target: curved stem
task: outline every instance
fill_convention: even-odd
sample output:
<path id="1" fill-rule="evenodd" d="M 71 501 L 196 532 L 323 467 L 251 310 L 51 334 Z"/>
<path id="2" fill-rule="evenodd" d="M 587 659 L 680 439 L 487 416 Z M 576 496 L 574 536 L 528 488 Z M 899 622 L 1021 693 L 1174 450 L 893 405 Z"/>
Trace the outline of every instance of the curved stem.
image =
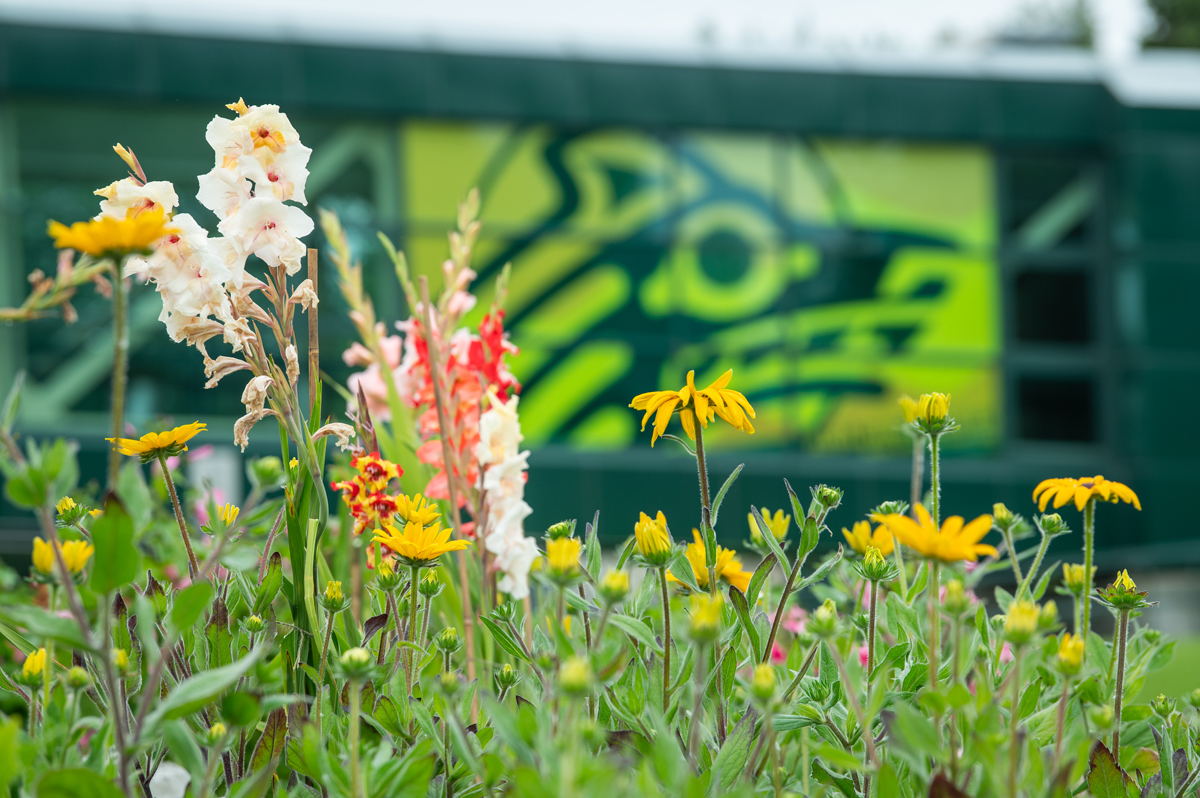
<path id="1" fill-rule="evenodd" d="M 1076 629 L 1077 634 L 1083 634 L 1086 642 L 1086 636 L 1090 631 L 1091 604 L 1090 599 L 1092 591 L 1092 570 L 1094 539 L 1094 522 L 1095 498 L 1090 498 L 1084 506 L 1084 589 L 1082 599 L 1082 626 Z"/>
<path id="2" fill-rule="evenodd" d="M 1008 550 L 1010 563 L 1014 573 L 1015 581 L 1016 585 L 1022 585 L 1024 581 L 1024 577 L 1021 571 L 1019 562 L 1012 533 L 1011 525 L 1000 530 L 1004 539 L 1006 548 Z"/>
<path id="3" fill-rule="evenodd" d="M 1015 599 L 1019 599 L 1029 590 L 1032 580 L 1036 577 L 1049 545 L 1050 537 L 1042 531 L 1042 539 L 1034 560 L 1025 576 L 1024 580 L 1020 582 Z M 1016 554 L 1010 548 L 1010 552 L 1014 555 Z"/>
<path id="4" fill-rule="evenodd" d="M 665 714 L 668 710 L 671 688 L 671 669 L 670 665 L 672 641 L 671 624 L 671 609 L 666 577 L 666 568 L 659 568 L 664 625 L 663 687 L 663 710 Z"/>
<path id="5" fill-rule="evenodd" d="M 195 580 L 199 572 L 199 566 L 194 553 L 175 486 L 168 467 L 166 454 L 160 450 L 158 457 L 159 464 L 173 505 L 176 520 L 184 544 L 188 559 L 190 577 Z"/>

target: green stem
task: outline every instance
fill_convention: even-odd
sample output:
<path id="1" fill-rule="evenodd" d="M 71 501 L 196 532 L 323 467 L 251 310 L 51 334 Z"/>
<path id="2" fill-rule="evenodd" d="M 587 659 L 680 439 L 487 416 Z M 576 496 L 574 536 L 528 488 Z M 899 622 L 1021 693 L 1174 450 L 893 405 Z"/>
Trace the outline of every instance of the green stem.
<path id="1" fill-rule="evenodd" d="M 931 514 L 935 528 L 940 529 L 940 434 L 936 433 L 929 435 L 931 481 Z"/>
<path id="2" fill-rule="evenodd" d="M 937 609 L 939 596 L 940 566 L 936 560 L 930 560 L 929 564 L 930 574 L 930 581 L 928 599 L 930 628 L 929 661 L 929 676 L 931 689 L 936 692 L 939 679 L 938 673 L 940 648 L 940 619 Z"/>
<path id="3" fill-rule="evenodd" d="M 54 641 L 47 638 L 45 646 L 47 653 L 46 665 L 43 671 L 43 706 L 49 706 L 51 687 L 51 672 L 55 656 Z M 48 603 L 49 609 L 52 614 L 56 612 L 56 593 L 53 583 L 48 586 Z"/>
<path id="4" fill-rule="evenodd" d="M 832 655 L 844 686 L 846 694 L 849 698 L 861 731 L 864 744 L 869 758 L 873 766 L 877 768 L 879 763 L 872 732 L 868 725 L 864 710 L 851 681 L 843 659 L 836 645 L 830 645 L 829 649 Z"/>
<path id="5" fill-rule="evenodd" d="M 1019 714 L 1020 679 L 1023 651 L 1023 645 L 1015 646 L 1013 668 L 1011 678 L 1013 689 L 1011 700 L 1010 723 L 1010 742 L 1011 748 L 1009 782 L 1009 792 L 1010 798 L 1016 798 L 1019 767 L 1021 756 L 1021 748 L 1018 736 Z"/>
<path id="6" fill-rule="evenodd" d="M 350 681 L 350 718 L 348 748 L 349 746 L 352 789 L 351 798 L 364 798 L 359 758 L 360 738 L 361 680 L 355 678 Z"/>
<path id="7" fill-rule="evenodd" d="M 706 459 L 703 437 L 703 429 L 697 419 L 694 423 L 696 438 L 696 455 L 699 485 L 702 512 L 701 527 L 707 542 L 708 532 L 711 528 L 711 508 Z M 708 551 L 706 542 L 706 559 L 708 563 L 708 587 L 711 595 L 716 595 L 719 590 L 715 565 L 716 551 Z M 692 412 L 694 417 L 695 413 L 688 408 L 681 412 Z M 715 542 L 715 531 L 712 537 Z"/>
<path id="8" fill-rule="evenodd" d="M 1090 598 L 1092 590 L 1092 571 L 1094 540 L 1094 520 L 1095 498 L 1090 498 L 1084 506 L 1084 589 L 1082 599 L 1082 626 L 1076 628 L 1077 635 L 1083 635 L 1085 640 L 1087 635 L 1090 631 L 1090 613 L 1091 607 Z"/>
<path id="9" fill-rule="evenodd" d="M 665 714 L 668 710 L 671 688 L 671 669 L 670 665 L 672 644 L 670 599 L 668 591 L 665 568 L 659 568 L 664 627 L 663 685 L 663 710 Z"/>
<path id="10" fill-rule="evenodd" d="M 870 585 L 869 612 L 868 623 L 868 658 L 866 676 L 867 685 L 869 690 L 870 679 L 875 663 L 875 644 L 877 621 L 877 600 L 878 582 L 871 580 Z"/>
<path id="11" fill-rule="evenodd" d="M 125 403 L 128 366 L 129 337 L 127 288 L 123 277 L 121 264 L 114 262 L 113 297 L 113 327 L 114 345 L 111 400 L 112 404 L 112 435 L 114 439 L 124 436 Z M 109 453 L 107 476 L 107 484 L 109 491 L 116 488 L 121 455 L 114 444 Z"/>
<path id="12" fill-rule="evenodd" d="M 1036 577 L 1049 545 L 1051 537 L 1042 532 L 1041 542 L 1032 564 L 1023 581 L 1019 582 L 1019 586 L 1014 600 L 1019 599 L 1029 590 L 1032 580 Z M 1015 552 L 1010 547 L 1010 552 L 1015 565 Z"/>
<path id="13" fill-rule="evenodd" d="M 1119 752 L 1120 742 L 1121 717 L 1123 698 L 1129 613 L 1129 609 L 1121 609 L 1119 613 L 1118 634 L 1118 658 L 1114 705 L 1114 723 L 1112 755 L 1119 762 L 1120 756 Z"/>
<path id="14" fill-rule="evenodd" d="M 194 580 L 198 577 L 199 567 L 190 539 L 174 483 L 167 462 L 167 457 L 164 451 L 160 450 L 158 457 L 160 466 L 173 506 L 176 520 L 188 558 L 190 576 Z"/>
<path id="15" fill-rule="evenodd" d="M 408 627 L 408 635 L 409 641 L 415 643 L 417 626 L 417 604 L 419 593 L 419 574 L 420 570 L 418 566 L 411 566 L 409 595 L 410 607 L 410 613 Z M 416 666 L 415 651 L 409 647 L 406 658 L 406 685 L 407 695 L 411 697 L 413 684 L 415 675 L 414 671 Z"/>
<path id="16" fill-rule="evenodd" d="M 37 699 L 37 690 L 31 686 L 29 693 L 28 734 L 32 741 L 35 735 L 35 720 L 37 713 L 36 703 Z"/>
<path id="17" fill-rule="evenodd" d="M 315 710 L 315 715 L 319 733 L 322 728 L 321 708 L 324 689 L 324 677 L 334 621 L 334 613 L 328 613 L 326 628 L 319 666 L 319 673 L 316 687 L 317 691 Z"/>
<path id="18" fill-rule="evenodd" d="M 1025 577 L 1022 575 L 1013 537 L 1011 525 L 1000 529 L 1008 551 L 1010 563 L 1014 573 L 1016 585 L 1023 585 Z"/>
<path id="19" fill-rule="evenodd" d="M 702 716 L 705 679 L 705 672 L 707 661 L 707 650 L 701 645 L 696 652 L 698 661 L 695 670 L 695 692 L 689 730 L 687 749 L 687 756 L 688 760 L 696 770 L 700 771 L 695 754 L 699 738 L 699 732 Z M 719 657 L 716 662 L 716 667 L 720 667 Z"/>

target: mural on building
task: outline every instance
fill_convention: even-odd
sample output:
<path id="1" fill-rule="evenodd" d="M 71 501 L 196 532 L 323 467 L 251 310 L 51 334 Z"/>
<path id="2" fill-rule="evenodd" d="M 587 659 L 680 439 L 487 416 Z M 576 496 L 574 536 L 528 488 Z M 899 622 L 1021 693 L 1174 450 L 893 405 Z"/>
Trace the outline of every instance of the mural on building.
<path id="1" fill-rule="evenodd" d="M 637 441 L 636 416 L 625 407 L 631 395 L 655 387 L 679 386 L 692 367 L 701 385 L 729 368 L 758 411 L 757 436 L 715 436 L 714 445 L 783 446 L 816 453 L 895 452 L 909 445 L 897 429 L 896 397 L 934 389 L 949 391 L 966 430 L 946 440 L 951 446 L 981 450 L 995 447 L 1002 430 L 999 302 L 994 254 L 995 218 L 991 156 L 980 147 L 683 132 L 660 136 L 629 130 L 566 131 L 502 124 L 414 122 L 403 126 L 401 166 L 410 259 L 421 270 L 432 271 L 445 255 L 444 235 L 458 199 L 474 184 L 484 192 L 484 239 L 476 254 L 485 305 L 494 274 L 507 262 L 514 266 L 507 306 L 514 339 L 523 350 L 515 366 L 525 387 L 521 408 L 530 445 L 554 442 L 587 448 L 624 447 Z"/>

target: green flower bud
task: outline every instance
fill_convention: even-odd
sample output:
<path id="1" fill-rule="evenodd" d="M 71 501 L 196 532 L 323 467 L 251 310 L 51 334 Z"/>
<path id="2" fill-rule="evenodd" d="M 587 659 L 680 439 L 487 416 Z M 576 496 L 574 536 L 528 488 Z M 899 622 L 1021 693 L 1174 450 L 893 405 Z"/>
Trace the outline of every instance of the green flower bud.
<path id="1" fill-rule="evenodd" d="M 444 671 L 438 677 L 437 684 L 440 691 L 448 698 L 453 697 L 460 689 L 461 683 L 457 674 L 449 671 Z"/>
<path id="2" fill-rule="evenodd" d="M 67 670 L 64 676 L 64 680 L 68 688 L 76 690 L 85 689 L 92 684 L 92 679 L 86 669 L 78 666 L 74 666 Z"/>
<path id="3" fill-rule="evenodd" d="M 603 602 L 611 606 L 619 603 L 628 595 L 630 588 L 630 580 L 627 572 L 621 570 L 609 572 L 600 583 L 598 593 Z"/>
<path id="4" fill-rule="evenodd" d="M 1190 705 L 1196 708 L 1200 708 L 1200 688 L 1196 688 L 1188 695 L 1188 701 Z"/>
<path id="5" fill-rule="evenodd" d="M 806 629 L 819 637 L 826 638 L 833 636 L 836 632 L 838 620 L 838 616 L 836 606 L 832 599 L 826 599 L 824 603 L 813 612 L 808 621 Z"/>
<path id="6" fill-rule="evenodd" d="M 452 653 L 458 650 L 461 646 L 462 642 L 455 627 L 446 627 L 439 632 L 434 638 L 434 642 L 438 649 L 445 653 Z"/>
<path id="7" fill-rule="evenodd" d="M 833 487 L 822 484 L 812 488 L 812 494 L 815 500 L 827 511 L 834 509 L 840 505 L 843 495 L 843 491 L 839 488 Z"/>
<path id="8" fill-rule="evenodd" d="M 751 695 L 759 705 L 765 708 L 770 707 L 774 700 L 777 686 L 776 676 L 774 667 L 766 663 L 755 666 L 750 688 Z"/>
<path id="9" fill-rule="evenodd" d="M 1058 513 L 1044 514 L 1035 520 L 1040 529 L 1048 536 L 1055 536 L 1065 534 L 1070 532 L 1070 528 L 1062 517 Z"/>
<path id="10" fill-rule="evenodd" d="M 1115 714 L 1112 706 L 1105 705 L 1091 707 L 1088 712 L 1089 720 L 1094 728 L 1101 732 L 1106 731 L 1111 729 L 1115 721 Z"/>
<path id="11" fill-rule="evenodd" d="M 507 663 L 504 666 L 495 672 L 495 679 L 497 691 L 502 692 L 512 688 L 520 681 L 521 675 L 511 664 Z"/>
<path id="12" fill-rule="evenodd" d="M 547 541 L 560 539 L 568 537 L 573 537 L 576 529 L 577 521 L 573 519 L 558 522 L 550 526 L 547 530 L 544 537 Z"/>
<path id="13" fill-rule="evenodd" d="M 249 634 L 258 634 L 265 630 L 267 625 L 259 615 L 251 615 L 241 620 L 241 626 L 244 631 Z"/>
<path id="14" fill-rule="evenodd" d="M 358 680 L 370 677 L 374 669 L 374 655 L 369 650 L 359 647 L 348 649 L 340 656 L 338 663 L 343 676 L 348 679 Z"/>
<path id="15" fill-rule="evenodd" d="M 224 723 L 217 722 L 201 734 L 201 741 L 204 746 L 212 748 L 220 744 L 227 733 L 227 728 Z"/>
<path id="16" fill-rule="evenodd" d="M 907 514 L 909 507 L 909 503 L 902 500 L 894 500 L 890 501 L 886 501 L 878 505 L 868 516 L 881 515 L 881 516 L 894 515 L 903 515 Z"/>
<path id="17" fill-rule="evenodd" d="M 1042 631 L 1049 631 L 1055 629 L 1059 624 L 1058 608 L 1054 601 L 1047 601 L 1041 608 L 1038 621 L 1038 628 Z"/>
<path id="18" fill-rule="evenodd" d="M 1164 720 L 1168 720 L 1174 711 L 1175 707 L 1175 701 L 1167 698 L 1165 695 L 1160 693 L 1157 697 L 1152 700 L 1150 705 L 1153 712 Z"/>
<path id="19" fill-rule="evenodd" d="M 564 693 L 573 696 L 579 696 L 583 694 L 589 689 L 592 677 L 590 665 L 586 659 L 577 656 L 568 658 L 559 669 L 559 684 Z"/>
<path id="20" fill-rule="evenodd" d="M 960 617 L 971 608 L 971 599 L 967 596 L 961 581 L 957 579 L 952 579 L 947 582 L 943 599 L 943 607 L 946 613 L 953 618 Z"/>
<path id="21" fill-rule="evenodd" d="M 432 599 L 440 594 L 444 588 L 444 583 L 442 582 L 437 569 L 429 569 L 421 579 L 419 585 L 419 591 L 421 595 L 428 599 Z"/>

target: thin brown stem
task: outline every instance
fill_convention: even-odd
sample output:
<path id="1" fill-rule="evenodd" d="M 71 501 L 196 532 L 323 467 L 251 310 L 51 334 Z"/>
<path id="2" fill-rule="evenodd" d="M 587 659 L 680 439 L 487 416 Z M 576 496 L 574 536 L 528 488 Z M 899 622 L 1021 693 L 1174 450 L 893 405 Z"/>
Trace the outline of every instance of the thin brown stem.
<path id="1" fill-rule="evenodd" d="M 129 335 L 128 324 L 128 293 L 129 287 L 121 274 L 122 268 L 120 263 L 113 261 L 112 295 L 113 301 L 113 329 L 114 345 L 111 400 L 112 408 L 112 438 L 122 437 L 124 433 L 126 386 L 128 367 Z M 122 455 L 114 447 L 109 451 L 107 485 L 109 490 L 115 490 Z"/>
<path id="2" fill-rule="evenodd" d="M 199 572 L 199 566 L 190 539 L 175 486 L 168 467 L 166 454 L 160 451 L 158 458 L 160 467 L 173 505 L 175 516 L 187 554 L 189 566 L 189 572 L 192 579 L 196 579 Z"/>
<path id="3" fill-rule="evenodd" d="M 671 688 L 671 649 L 672 645 L 670 600 L 668 591 L 665 568 L 658 568 L 660 580 L 663 613 L 664 631 L 663 682 L 663 710 L 665 714 L 668 710 Z"/>
<path id="4" fill-rule="evenodd" d="M 315 301 L 307 311 L 308 317 L 308 380 L 310 423 L 312 412 L 316 404 L 317 394 L 317 386 L 320 368 L 319 359 L 318 308 Z M 308 248 L 307 255 L 308 277 L 311 281 L 314 294 L 319 291 L 318 272 L 318 250 L 314 248 Z"/>

